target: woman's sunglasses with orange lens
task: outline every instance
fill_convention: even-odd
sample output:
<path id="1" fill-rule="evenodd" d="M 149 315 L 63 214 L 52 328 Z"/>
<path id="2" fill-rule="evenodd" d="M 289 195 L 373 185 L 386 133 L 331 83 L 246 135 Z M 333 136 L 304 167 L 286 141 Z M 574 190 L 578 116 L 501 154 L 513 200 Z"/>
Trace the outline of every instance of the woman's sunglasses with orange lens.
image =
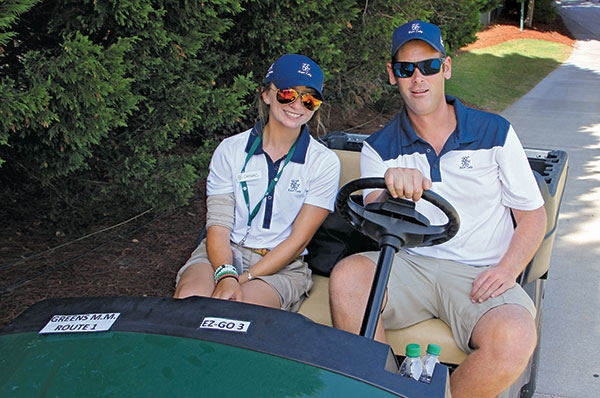
<path id="1" fill-rule="evenodd" d="M 292 104 L 300 96 L 303 106 L 310 111 L 315 111 L 319 108 L 323 101 L 319 99 L 312 94 L 308 93 L 304 93 L 300 94 L 299 92 L 292 88 L 288 88 L 284 89 L 276 89 L 276 99 L 280 104 L 285 105 Z"/>

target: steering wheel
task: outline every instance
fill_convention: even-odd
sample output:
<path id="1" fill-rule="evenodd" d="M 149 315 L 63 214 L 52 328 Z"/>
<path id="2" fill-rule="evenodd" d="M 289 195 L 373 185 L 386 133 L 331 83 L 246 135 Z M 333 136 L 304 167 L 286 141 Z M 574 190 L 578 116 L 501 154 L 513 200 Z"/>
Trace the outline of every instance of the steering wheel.
<path id="1" fill-rule="evenodd" d="M 365 178 L 352 181 L 344 185 L 338 193 L 336 201 L 336 208 L 353 227 L 378 242 L 381 252 L 379 256 L 359 335 L 374 339 L 378 320 L 382 309 L 385 292 L 392 265 L 394 253 L 402 247 L 416 247 L 437 245 L 447 241 L 454 237 L 458 231 L 460 223 L 458 214 L 452 205 L 440 196 L 429 190 L 423 192 L 422 198 L 440 209 L 448 217 L 448 222 L 443 225 L 431 225 L 428 219 L 416 210 L 415 202 L 403 199 L 396 199 L 390 196 L 383 202 L 373 202 L 363 206 L 355 202 L 350 195 L 354 192 L 363 189 L 386 189 L 385 178 Z"/>
<path id="2" fill-rule="evenodd" d="M 365 206 L 360 205 L 352 199 L 351 194 L 357 190 L 368 189 L 386 188 L 385 178 L 363 178 L 349 182 L 342 187 L 338 193 L 336 203 L 336 208 L 353 227 L 378 242 L 381 248 L 384 244 L 394 247 L 396 251 L 401 247 L 417 247 L 438 245 L 447 241 L 454 237 L 459 230 L 460 220 L 457 212 L 451 204 L 439 195 L 430 190 L 423 191 L 422 198 L 440 209 L 448 217 L 448 222 L 443 225 L 431 225 L 428 219 L 415 209 L 415 203 L 406 199 L 394 198 L 390 196 L 383 202 L 372 202 Z"/>

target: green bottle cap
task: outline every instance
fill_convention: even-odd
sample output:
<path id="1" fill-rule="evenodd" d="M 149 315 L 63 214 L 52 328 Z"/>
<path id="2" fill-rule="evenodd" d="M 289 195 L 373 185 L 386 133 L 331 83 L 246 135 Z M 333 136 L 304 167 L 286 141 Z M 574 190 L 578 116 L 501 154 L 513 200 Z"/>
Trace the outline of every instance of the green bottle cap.
<path id="1" fill-rule="evenodd" d="M 427 348 L 427 353 L 434 355 L 439 355 L 441 351 L 441 347 L 439 345 L 433 344 L 429 344 Z"/>
<path id="2" fill-rule="evenodd" d="M 406 347 L 406 356 L 411 357 L 420 357 L 421 353 L 421 348 L 419 344 L 408 344 Z"/>

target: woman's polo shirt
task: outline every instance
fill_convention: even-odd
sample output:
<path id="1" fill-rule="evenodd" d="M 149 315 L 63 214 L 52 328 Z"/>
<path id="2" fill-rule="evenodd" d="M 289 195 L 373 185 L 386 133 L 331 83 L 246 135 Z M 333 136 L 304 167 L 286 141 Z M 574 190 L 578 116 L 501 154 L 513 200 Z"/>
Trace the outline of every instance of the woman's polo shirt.
<path id="1" fill-rule="evenodd" d="M 252 222 L 249 234 L 245 241 L 244 247 L 273 249 L 290 235 L 293 223 L 303 204 L 309 204 L 332 211 L 339 183 L 340 173 L 340 163 L 338 157 L 330 150 L 310 136 L 307 128 L 303 126 L 293 155 L 285 167 L 273 190 L 262 202 L 259 210 Z M 248 161 L 244 173 L 241 173 L 246 158 L 253 144 L 261 132 L 260 122 L 253 128 L 224 140 L 216 149 L 211 160 L 209 174 L 207 181 L 207 195 L 225 194 L 234 193 L 235 203 L 234 227 L 231 233 L 231 241 L 239 243 L 246 234 L 249 212 L 243 195 L 241 182 L 245 181 L 248 191 L 250 212 L 264 195 L 270 183 L 284 165 L 285 156 L 281 159 L 271 160 L 262 149 L 262 141 Z"/>

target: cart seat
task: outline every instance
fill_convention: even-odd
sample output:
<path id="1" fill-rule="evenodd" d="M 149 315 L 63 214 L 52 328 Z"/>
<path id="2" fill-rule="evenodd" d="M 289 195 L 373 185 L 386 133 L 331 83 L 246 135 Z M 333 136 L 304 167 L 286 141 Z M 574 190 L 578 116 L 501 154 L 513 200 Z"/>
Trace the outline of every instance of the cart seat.
<path id="1" fill-rule="evenodd" d="M 440 356 L 441 361 L 446 363 L 459 364 L 467 355 L 457 347 L 450 329 L 443 321 L 436 319 L 432 319 L 417 324 L 407 328 L 394 330 L 386 330 L 386 340 L 396 354 L 400 355 L 404 353 L 406 345 L 410 343 L 416 343 L 421 345 L 421 347 L 427 347 L 427 344 L 432 343 L 440 345 L 442 348 Z M 332 326 L 329 303 L 329 278 L 322 276 L 313 274 L 314 285 L 311 290 L 308 297 L 303 303 L 299 311 L 299 313 L 318 323 L 323 324 L 328 326 Z"/>

